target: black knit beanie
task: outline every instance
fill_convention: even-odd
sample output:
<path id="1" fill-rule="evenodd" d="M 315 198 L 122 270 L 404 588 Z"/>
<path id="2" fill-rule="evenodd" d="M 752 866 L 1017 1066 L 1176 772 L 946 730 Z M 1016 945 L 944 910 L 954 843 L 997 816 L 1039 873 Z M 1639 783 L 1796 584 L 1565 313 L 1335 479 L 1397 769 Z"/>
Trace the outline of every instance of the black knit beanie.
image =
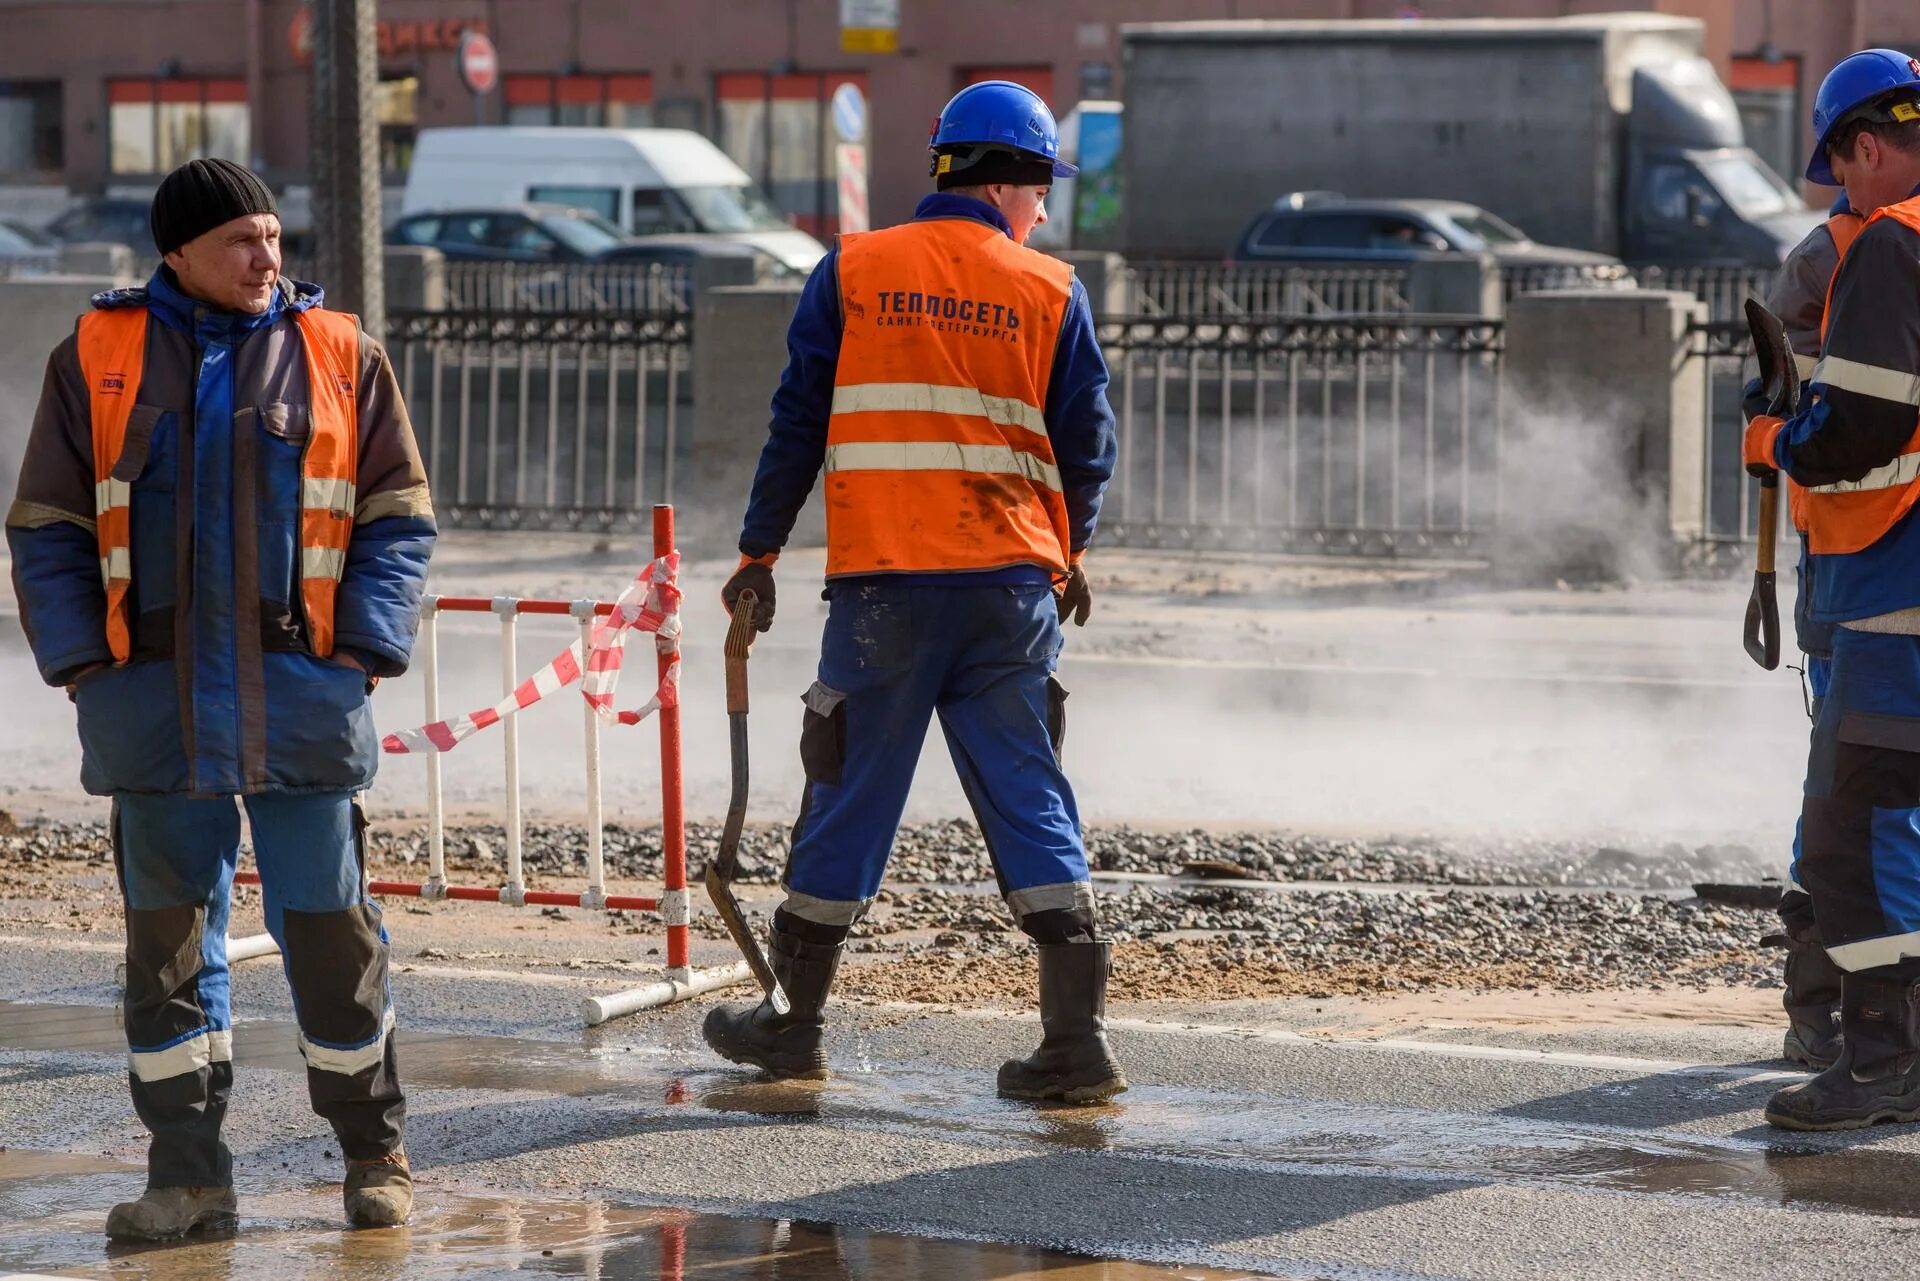
<path id="1" fill-rule="evenodd" d="M 238 164 L 218 158 L 192 160 L 170 172 L 158 187 L 151 205 L 150 224 L 155 245 L 163 256 L 233 219 L 255 214 L 277 214 L 278 210 L 271 192 L 253 172 Z"/>

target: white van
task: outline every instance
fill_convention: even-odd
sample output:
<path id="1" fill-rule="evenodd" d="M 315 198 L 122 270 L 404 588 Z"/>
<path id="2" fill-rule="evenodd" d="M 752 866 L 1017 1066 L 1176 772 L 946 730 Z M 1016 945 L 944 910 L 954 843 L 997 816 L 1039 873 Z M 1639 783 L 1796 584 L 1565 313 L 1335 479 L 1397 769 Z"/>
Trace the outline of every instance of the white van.
<path id="1" fill-rule="evenodd" d="M 562 204 L 598 213 L 635 235 L 662 233 L 706 234 L 752 245 L 796 272 L 808 272 L 826 251 L 817 239 L 791 226 L 748 175 L 707 138 L 690 130 L 511 126 L 426 129 L 419 133 L 402 203 L 402 215 L 448 208 Z"/>

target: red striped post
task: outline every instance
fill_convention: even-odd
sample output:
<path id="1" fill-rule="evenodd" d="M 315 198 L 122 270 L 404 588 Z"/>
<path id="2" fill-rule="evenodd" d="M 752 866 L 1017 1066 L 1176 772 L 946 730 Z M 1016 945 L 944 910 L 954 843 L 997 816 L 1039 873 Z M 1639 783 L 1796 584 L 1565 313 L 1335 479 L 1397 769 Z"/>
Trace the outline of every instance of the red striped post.
<path id="1" fill-rule="evenodd" d="M 689 928 L 690 902 L 687 890 L 686 843 L 683 801 L 682 746 L 680 711 L 677 699 L 672 706 L 663 706 L 658 713 L 660 731 L 664 871 L 663 916 L 667 937 L 667 969 L 670 978 L 684 979 L 690 968 Z M 670 504 L 658 504 L 653 507 L 653 556 L 657 561 L 675 551 L 674 511 Z M 662 652 L 657 657 L 658 675 L 663 684 L 677 654 Z"/>

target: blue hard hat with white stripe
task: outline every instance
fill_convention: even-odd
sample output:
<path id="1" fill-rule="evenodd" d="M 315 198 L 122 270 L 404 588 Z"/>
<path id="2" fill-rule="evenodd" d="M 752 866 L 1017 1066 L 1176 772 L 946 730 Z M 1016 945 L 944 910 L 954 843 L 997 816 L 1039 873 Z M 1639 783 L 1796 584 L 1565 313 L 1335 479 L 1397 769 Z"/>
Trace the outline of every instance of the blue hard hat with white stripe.
<path id="1" fill-rule="evenodd" d="M 1014 82 L 995 80 L 971 85 L 961 90 L 946 105 L 935 122 L 929 144 L 934 152 L 980 147 L 1000 149 L 1051 162 L 1053 177 L 1075 177 L 1078 167 L 1059 159 L 1059 131 L 1052 111 L 1036 93 Z"/>
<path id="2" fill-rule="evenodd" d="M 1857 52 L 1840 61 L 1826 76 L 1817 93 L 1812 120 L 1816 143 L 1805 174 L 1809 181 L 1828 186 L 1840 185 L 1831 168 L 1827 148 L 1841 125 L 1888 93 L 1904 89 L 1920 95 L 1920 59 L 1893 49 L 1877 48 Z"/>

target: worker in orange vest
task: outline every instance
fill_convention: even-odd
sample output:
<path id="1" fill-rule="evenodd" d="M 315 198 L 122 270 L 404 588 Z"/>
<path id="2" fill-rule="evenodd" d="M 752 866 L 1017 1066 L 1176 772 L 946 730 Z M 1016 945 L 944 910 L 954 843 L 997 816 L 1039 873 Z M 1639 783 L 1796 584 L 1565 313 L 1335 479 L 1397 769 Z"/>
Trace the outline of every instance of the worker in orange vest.
<path id="1" fill-rule="evenodd" d="M 808 783 L 771 935 L 773 962 L 792 1005 L 720 1008 L 706 1020 L 705 1038 L 722 1056 L 785 1078 L 825 1076 L 822 1010 L 848 935 L 877 894 L 930 720 L 936 713 L 1014 918 L 1037 944 L 1043 1041 L 1034 1055 L 1002 1065 L 998 1090 L 1009 1097 L 1087 1102 L 1127 1088 L 1104 1031 L 1109 945 L 1099 939 L 1076 805 L 1059 760 L 1065 693 L 1053 676 L 1065 618 L 1084 625 L 1093 597 L 1082 562 L 1117 455 L 1107 376 L 1086 293 L 1067 264 L 1024 247 L 1054 178 L 1076 172 L 1060 158 L 1055 119 L 1039 96 L 1013 82 L 990 82 L 963 89 L 939 115 L 929 145 L 937 193 L 924 198 L 908 224 L 842 237 L 809 278 L 788 333 L 789 355 L 739 543 L 743 561 L 723 592 L 729 610 L 747 588 L 758 596 L 762 631 L 774 618 L 773 565 L 816 478 L 825 475 L 828 613 L 817 682 L 807 691 L 800 749 Z"/>
<path id="2" fill-rule="evenodd" d="M 236 1214 L 231 1155 L 220 1135 L 233 1078 L 226 935 L 244 802 L 262 883 L 266 924 L 286 959 L 313 1108 L 331 1124 L 346 1162 L 345 1212 L 357 1226 L 398 1224 L 411 1208 L 384 928 L 362 888 L 364 819 L 353 795 L 373 781 L 378 749 L 368 698 L 375 680 L 406 670 L 435 529 L 425 474 L 387 354 L 350 316 L 324 309 L 320 288 L 280 277 L 280 226 L 272 194 L 254 173 L 229 161 L 204 158 L 168 174 L 154 196 L 150 225 L 163 262 L 145 287 L 103 293 L 52 355 L 6 526 L 16 597 L 40 673 L 77 702 L 84 788 L 113 798 L 112 834 L 126 907 L 127 974 L 124 1014 L 134 1107 L 151 1135 L 146 1193 L 110 1211 L 107 1234 L 121 1240 L 163 1240 L 230 1223 Z"/>
<path id="3" fill-rule="evenodd" d="M 1875 209 L 1842 257 L 1824 309 L 1820 357 L 1808 377 L 1809 399 L 1791 421 L 1756 415 L 1746 429 L 1745 458 L 1750 472 L 1783 471 L 1797 488 L 1796 520 L 1807 532 L 1808 618 L 1832 629 L 1829 682 L 1816 717 L 1804 795 L 1795 880 L 1808 894 L 1820 942 L 1839 971 L 1842 1045 L 1836 1062 L 1812 1080 L 1777 1092 L 1765 1110 L 1769 1123 L 1794 1130 L 1852 1129 L 1884 1121 L 1920 1121 L 1920 575 L 1920 525 L 1912 514 L 1920 492 L 1920 248 L 1920 61 L 1889 49 L 1854 54 L 1829 76 L 1815 114 L 1817 139 L 1808 178 L 1843 183 L 1856 207 Z M 1826 91 L 1842 69 L 1870 91 L 1830 98 Z"/>
<path id="4" fill-rule="evenodd" d="M 1789 1023 L 1783 1039 L 1783 1058 L 1820 1071 L 1832 1065 L 1840 1051 L 1841 974 L 1820 944 L 1811 900 L 1796 878 L 1802 840 L 1796 821 L 1788 887 L 1777 909 L 1784 929 L 1763 939 L 1763 944 L 1785 948 L 1783 1004 Z M 1782 321 L 1796 364 L 1796 376 L 1804 382 L 1818 361 L 1827 299 L 1839 263 L 1875 208 L 1870 187 L 1844 191 L 1832 205 L 1825 221 L 1811 230 L 1790 253 L 1766 293 L 1765 304 Z M 1829 686 L 1833 625 L 1816 623 L 1811 616 L 1813 586 L 1806 540 L 1804 490 L 1787 479 L 1788 509 L 1800 543 L 1794 623 L 1797 645 L 1805 656 L 1805 683 L 1815 717 Z M 1823 81 L 1814 111 L 1816 131 L 1853 107 L 1887 92 L 1889 73 L 1919 82 L 1900 54 L 1893 65 L 1875 49 L 1843 60 Z M 1757 377 L 1745 387 L 1744 410 L 1749 419 L 1766 413 L 1768 398 Z M 1845 185 L 1828 163 L 1813 180 L 1827 186 Z"/>

